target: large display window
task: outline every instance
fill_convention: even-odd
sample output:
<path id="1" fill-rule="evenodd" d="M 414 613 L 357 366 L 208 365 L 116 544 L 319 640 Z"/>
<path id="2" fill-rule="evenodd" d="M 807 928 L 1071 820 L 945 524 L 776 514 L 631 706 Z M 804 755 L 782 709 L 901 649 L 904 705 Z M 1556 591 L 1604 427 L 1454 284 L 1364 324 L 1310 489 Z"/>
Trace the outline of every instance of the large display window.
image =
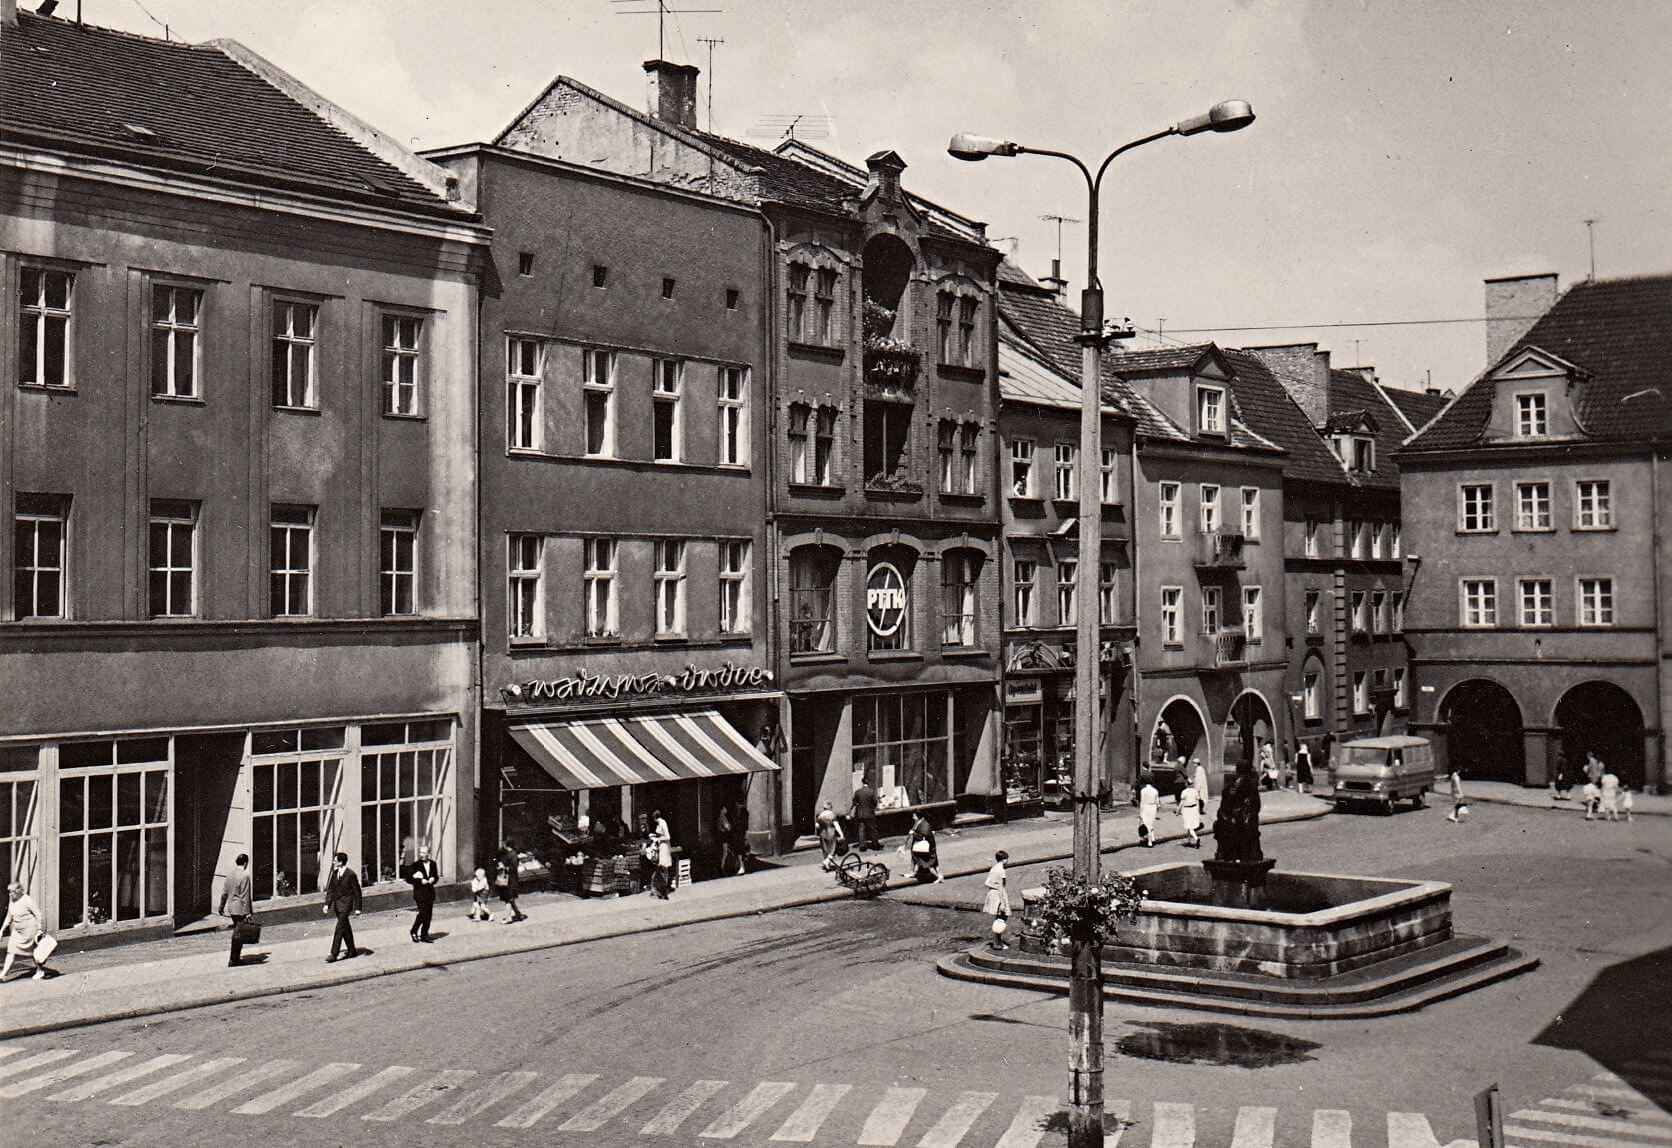
<path id="1" fill-rule="evenodd" d="M 169 910 L 170 739 L 144 738 L 67 743 L 60 748 L 58 913 L 60 928 L 135 921 L 166 916 Z"/>
<path id="2" fill-rule="evenodd" d="M 418 845 L 429 845 L 432 857 L 443 857 L 446 832 L 452 817 L 453 723 L 448 719 L 366 725 L 362 731 L 361 794 L 361 866 L 363 883 L 393 882 L 416 857 Z"/>
<path id="3" fill-rule="evenodd" d="M 0 883 L 8 885 L 14 881 L 21 883 L 26 891 L 39 896 L 41 892 L 35 887 L 38 865 L 36 832 L 39 791 L 36 776 L 38 751 L 31 747 L 23 751 L 0 751 Z"/>
<path id="4" fill-rule="evenodd" d="M 853 767 L 856 785 L 860 776 L 877 790 L 880 808 L 902 808 L 947 801 L 950 793 L 950 763 L 948 721 L 948 695 L 945 690 L 863 695 L 853 700 Z"/>

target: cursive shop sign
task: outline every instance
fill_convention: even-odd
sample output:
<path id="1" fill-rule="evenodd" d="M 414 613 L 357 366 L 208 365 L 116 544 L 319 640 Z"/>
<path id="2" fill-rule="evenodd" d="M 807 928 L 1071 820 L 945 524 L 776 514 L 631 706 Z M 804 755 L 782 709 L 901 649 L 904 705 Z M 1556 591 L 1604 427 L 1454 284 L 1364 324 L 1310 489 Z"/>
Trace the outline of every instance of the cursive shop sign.
<path id="1" fill-rule="evenodd" d="M 867 578 L 865 603 L 867 624 L 872 632 L 879 637 L 890 637 L 900 629 L 904 621 L 907 604 L 907 593 L 905 581 L 897 567 L 892 562 L 883 561 L 872 564 Z"/>
<path id="2" fill-rule="evenodd" d="M 596 674 L 580 669 L 573 676 L 511 684 L 501 691 L 507 700 L 514 702 L 616 700 L 655 695 L 683 694 L 765 687 L 773 682 L 772 672 L 758 667 L 740 667 L 728 662 L 717 669 L 700 669 L 690 666 L 676 674 Z"/>

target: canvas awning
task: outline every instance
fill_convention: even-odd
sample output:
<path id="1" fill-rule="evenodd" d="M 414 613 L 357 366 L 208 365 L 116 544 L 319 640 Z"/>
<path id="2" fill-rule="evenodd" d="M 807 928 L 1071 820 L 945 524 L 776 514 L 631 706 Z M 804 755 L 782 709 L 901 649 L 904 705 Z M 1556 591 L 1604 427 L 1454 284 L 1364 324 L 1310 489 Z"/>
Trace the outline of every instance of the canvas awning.
<path id="1" fill-rule="evenodd" d="M 779 770 L 776 765 L 714 709 L 701 709 L 658 715 L 583 718 L 518 723 L 509 729 L 510 736 L 565 789 L 582 790 L 652 782 L 738 775 Z"/>

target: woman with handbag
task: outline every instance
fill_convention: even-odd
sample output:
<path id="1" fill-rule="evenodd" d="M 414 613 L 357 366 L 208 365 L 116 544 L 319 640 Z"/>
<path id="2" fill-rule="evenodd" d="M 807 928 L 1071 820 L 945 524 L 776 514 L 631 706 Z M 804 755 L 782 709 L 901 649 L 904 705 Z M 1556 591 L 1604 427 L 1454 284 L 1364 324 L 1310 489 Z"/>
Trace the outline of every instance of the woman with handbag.
<path id="1" fill-rule="evenodd" d="M 17 956 L 21 954 L 28 954 L 35 966 L 33 979 L 45 979 L 49 974 L 46 963 L 56 946 L 56 940 L 42 931 L 43 916 L 37 903 L 25 891 L 22 883 L 14 881 L 8 885 L 9 906 L 3 921 L 0 925 L 0 932 L 11 931 L 4 962 L 0 969 L 0 982 L 6 979 Z"/>
<path id="2" fill-rule="evenodd" d="M 993 940 L 991 944 L 996 951 L 1010 948 L 1004 937 L 1007 927 L 1007 919 L 1011 912 L 1011 903 L 1008 896 L 1006 866 L 1009 856 L 1006 850 L 1000 850 L 995 853 L 995 860 L 988 873 L 984 883 L 986 890 L 983 911 L 994 918 L 992 926 Z"/>
<path id="3" fill-rule="evenodd" d="M 526 918 L 518 906 L 518 872 L 520 857 L 514 841 L 507 837 L 497 856 L 494 883 L 497 894 L 506 907 L 505 924 L 520 922 Z"/>
<path id="4" fill-rule="evenodd" d="M 938 865 L 938 854 L 933 830 L 926 817 L 919 815 L 911 828 L 908 845 L 916 879 L 920 883 L 937 883 L 943 880 Z"/>
<path id="5" fill-rule="evenodd" d="M 252 890 L 250 874 L 248 870 L 249 858 L 247 854 L 239 854 L 236 859 L 234 872 L 226 879 L 217 911 L 230 918 L 232 925 L 228 967 L 235 967 L 241 964 L 241 953 L 245 944 L 259 944 L 260 926 L 253 920 Z"/>
<path id="6" fill-rule="evenodd" d="M 845 835 L 838 818 L 830 802 L 826 801 L 816 817 L 816 832 L 823 856 L 821 865 L 824 870 L 829 871 L 836 867 L 838 852 L 845 853 L 845 849 L 838 848 L 845 842 Z"/>
<path id="7" fill-rule="evenodd" d="M 652 892 L 660 899 L 669 899 L 674 887 L 674 879 L 671 831 L 661 811 L 657 809 L 652 812 L 650 821 L 651 831 L 649 846 L 654 866 L 652 877 Z"/>

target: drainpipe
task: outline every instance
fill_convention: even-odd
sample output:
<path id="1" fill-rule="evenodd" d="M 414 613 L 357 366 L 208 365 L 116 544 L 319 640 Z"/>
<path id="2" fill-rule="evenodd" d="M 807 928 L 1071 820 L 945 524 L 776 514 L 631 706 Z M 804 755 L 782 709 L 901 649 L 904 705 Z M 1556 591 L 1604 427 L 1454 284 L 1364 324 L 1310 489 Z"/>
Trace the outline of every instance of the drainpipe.
<path id="1" fill-rule="evenodd" d="M 1133 747 L 1131 788 L 1135 789 L 1144 759 L 1145 749 L 1143 742 L 1141 708 L 1141 680 L 1140 661 L 1142 596 L 1139 489 L 1136 462 L 1138 456 L 1140 436 L 1135 421 L 1130 433 L 1130 449 L 1128 453 L 1128 485 L 1130 510 L 1128 521 L 1133 580 L 1133 588 L 1131 596 L 1134 633 L 1132 648 L 1130 673 L 1132 740 Z"/>
<path id="2" fill-rule="evenodd" d="M 1655 603 L 1657 643 L 1664 649 L 1672 645 L 1667 636 L 1667 622 L 1672 606 L 1662 594 L 1660 567 L 1661 526 L 1660 475 L 1661 451 L 1658 444 L 1651 447 L 1651 551 L 1651 601 Z M 1660 731 L 1657 738 L 1661 773 L 1655 784 L 1656 791 L 1664 792 L 1668 783 L 1666 727 L 1668 723 L 1667 702 L 1670 693 L 1667 679 L 1668 658 L 1662 655 L 1657 661 L 1658 706 Z"/>
<path id="3" fill-rule="evenodd" d="M 777 445 L 779 383 L 781 379 L 777 317 L 779 283 L 776 253 L 778 238 L 776 224 L 764 211 L 760 216 L 764 230 L 762 277 L 766 292 L 762 304 L 762 343 L 765 384 L 766 427 L 764 460 L 763 505 L 765 526 L 766 594 L 771 616 L 767 628 L 767 655 L 775 670 L 780 691 L 784 691 L 787 664 L 780 606 L 781 595 L 779 569 L 780 531 L 777 515 Z M 788 697 L 786 692 L 778 703 L 776 743 L 784 746 L 779 772 L 774 775 L 772 841 L 774 855 L 783 847 L 786 796 L 793 781 L 787 776 L 794 763 Z"/>

